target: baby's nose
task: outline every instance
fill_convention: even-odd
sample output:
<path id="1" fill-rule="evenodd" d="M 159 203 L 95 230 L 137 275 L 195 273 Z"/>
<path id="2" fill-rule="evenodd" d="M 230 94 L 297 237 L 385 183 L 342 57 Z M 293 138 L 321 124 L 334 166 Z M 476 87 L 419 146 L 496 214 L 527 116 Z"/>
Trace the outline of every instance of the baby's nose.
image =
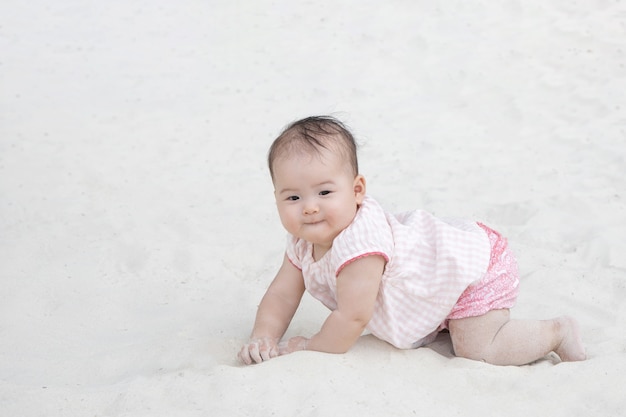
<path id="1" fill-rule="evenodd" d="M 319 208 L 317 205 L 313 204 L 307 204 L 304 208 L 303 212 L 308 215 L 310 214 L 314 214 L 318 212 L 319 212 Z"/>

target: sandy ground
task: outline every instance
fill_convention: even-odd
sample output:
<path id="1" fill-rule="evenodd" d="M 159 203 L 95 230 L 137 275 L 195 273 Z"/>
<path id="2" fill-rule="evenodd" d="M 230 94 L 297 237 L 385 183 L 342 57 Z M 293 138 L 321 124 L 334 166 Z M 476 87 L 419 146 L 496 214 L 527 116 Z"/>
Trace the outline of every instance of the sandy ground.
<path id="1" fill-rule="evenodd" d="M 69 0 L 58 2 L 5 0 L 0 5 L 0 416 L 408 416 L 412 415 L 515 416 L 622 416 L 626 414 L 626 119 L 626 4 L 621 1 L 387 1 L 115 1 L 104 2 Z M 303 352 L 251 367 L 240 366 L 234 356 L 249 334 L 258 302 L 281 260 L 285 236 L 275 211 L 264 155 L 271 141 L 286 123 L 306 115 L 332 113 L 350 125 L 361 143 L 360 162 L 371 193 L 392 212 L 422 207 L 438 215 L 470 217 L 487 223 L 507 235 L 519 258 L 523 279 L 515 318 L 546 318 L 567 313 L 579 318 L 589 359 L 580 363 L 559 363 L 554 355 L 524 367 L 499 367 L 452 357 L 449 338 L 444 334 L 430 347 L 404 352 L 366 335 L 345 356 Z M 307 296 L 288 334 L 312 335 L 328 313 Z"/>

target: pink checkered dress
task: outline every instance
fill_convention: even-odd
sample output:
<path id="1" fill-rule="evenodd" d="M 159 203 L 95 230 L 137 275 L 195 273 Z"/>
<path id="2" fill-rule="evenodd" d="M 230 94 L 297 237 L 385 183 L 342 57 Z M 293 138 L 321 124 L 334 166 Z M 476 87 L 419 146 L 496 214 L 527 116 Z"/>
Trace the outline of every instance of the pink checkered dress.
<path id="1" fill-rule="evenodd" d="M 368 196 L 360 207 L 354 220 L 335 240 L 331 249 L 317 262 L 313 259 L 312 244 L 289 235 L 286 253 L 290 261 L 302 271 L 307 291 L 331 310 L 336 309 L 336 279 L 343 267 L 358 258 L 370 255 L 381 255 L 387 260 L 373 316 L 366 327 L 372 334 L 399 348 L 415 348 L 427 343 L 442 326 L 465 290 L 479 285 L 487 275 L 491 257 L 490 239 L 483 228 L 473 221 L 440 219 L 422 210 L 413 211 L 395 215 L 386 213 L 374 199 Z M 473 315 L 470 310 L 465 315 Z"/>

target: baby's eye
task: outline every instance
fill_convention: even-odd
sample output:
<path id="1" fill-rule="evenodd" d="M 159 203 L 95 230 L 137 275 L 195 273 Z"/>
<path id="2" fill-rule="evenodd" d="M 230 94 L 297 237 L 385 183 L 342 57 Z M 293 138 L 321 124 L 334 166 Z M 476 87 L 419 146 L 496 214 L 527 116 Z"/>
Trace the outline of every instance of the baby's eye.
<path id="1" fill-rule="evenodd" d="M 295 195 L 287 197 L 287 200 L 290 201 L 295 201 L 299 200 L 299 197 Z"/>
<path id="2" fill-rule="evenodd" d="M 331 193 L 331 191 L 327 190 L 323 190 L 325 191 L 321 191 L 319 194 L 323 196 L 327 195 Z"/>

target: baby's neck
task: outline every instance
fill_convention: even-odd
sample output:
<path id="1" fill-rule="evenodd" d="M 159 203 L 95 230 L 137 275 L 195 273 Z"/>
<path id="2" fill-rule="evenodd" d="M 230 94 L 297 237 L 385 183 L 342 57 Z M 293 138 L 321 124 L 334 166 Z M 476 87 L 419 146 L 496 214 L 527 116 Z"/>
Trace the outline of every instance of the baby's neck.
<path id="1" fill-rule="evenodd" d="M 329 251 L 332 246 L 326 246 L 315 244 L 313 244 L 312 254 L 314 261 L 318 261 L 323 258 L 325 254 Z"/>

